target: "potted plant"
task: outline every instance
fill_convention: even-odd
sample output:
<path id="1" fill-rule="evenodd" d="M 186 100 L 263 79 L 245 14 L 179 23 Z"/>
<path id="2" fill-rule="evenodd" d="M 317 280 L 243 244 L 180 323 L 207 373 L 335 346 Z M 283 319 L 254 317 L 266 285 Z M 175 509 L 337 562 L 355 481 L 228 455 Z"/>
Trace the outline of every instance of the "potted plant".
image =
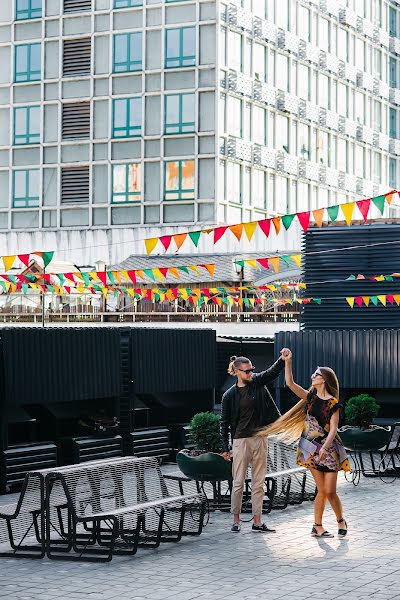
<path id="1" fill-rule="evenodd" d="M 364 393 L 349 399 L 345 407 L 345 417 L 346 425 L 339 429 L 339 435 L 345 447 L 350 450 L 361 451 L 379 449 L 386 445 L 390 434 L 390 426 L 388 428 L 372 425 L 372 421 L 378 414 L 380 407 L 372 396 Z"/>
<path id="2" fill-rule="evenodd" d="M 179 452 L 176 457 L 177 464 L 179 468 L 188 478 L 199 481 L 219 481 L 232 479 L 232 470 L 231 461 L 226 459 L 222 456 L 220 432 L 219 429 L 220 421 L 220 417 L 213 413 L 209 412 L 195 414 L 189 425 L 189 431 L 190 441 L 193 443 L 194 449 L 184 449 Z"/>

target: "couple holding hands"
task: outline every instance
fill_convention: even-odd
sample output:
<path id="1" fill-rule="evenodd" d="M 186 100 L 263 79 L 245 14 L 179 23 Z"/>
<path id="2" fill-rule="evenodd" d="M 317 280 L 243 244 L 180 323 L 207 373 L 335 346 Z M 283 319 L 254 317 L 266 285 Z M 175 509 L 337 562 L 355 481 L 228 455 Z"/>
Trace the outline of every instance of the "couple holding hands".
<path id="1" fill-rule="evenodd" d="M 343 516 L 342 504 L 337 494 L 337 478 L 339 470 L 350 471 L 350 466 L 345 450 L 337 433 L 339 422 L 339 383 L 333 370 L 328 367 L 317 367 L 311 378 L 311 387 L 307 390 L 294 382 L 292 370 L 292 354 L 289 349 L 283 348 L 279 359 L 267 370 L 257 373 L 248 357 L 231 357 L 228 372 L 237 378 L 236 383 L 226 391 L 222 399 L 221 432 L 225 458 L 232 456 L 233 486 L 231 500 L 231 509 L 234 519 L 231 531 L 239 533 L 241 526 L 240 517 L 244 484 L 248 467 L 252 469 L 252 501 L 253 521 L 252 532 L 275 532 L 262 522 L 262 509 L 264 494 L 264 481 L 267 470 L 267 435 L 278 435 L 281 440 L 287 443 L 297 442 L 297 464 L 310 469 L 318 491 L 314 505 L 314 523 L 310 535 L 327 538 L 335 536 L 324 529 L 322 522 L 326 501 L 330 503 L 338 521 L 338 537 L 345 537 L 347 533 L 347 524 Z M 266 386 L 276 379 L 284 369 L 286 384 L 300 400 L 296 405 L 283 415 L 280 414 Z M 229 453 L 229 437 L 232 442 L 232 449 Z"/>

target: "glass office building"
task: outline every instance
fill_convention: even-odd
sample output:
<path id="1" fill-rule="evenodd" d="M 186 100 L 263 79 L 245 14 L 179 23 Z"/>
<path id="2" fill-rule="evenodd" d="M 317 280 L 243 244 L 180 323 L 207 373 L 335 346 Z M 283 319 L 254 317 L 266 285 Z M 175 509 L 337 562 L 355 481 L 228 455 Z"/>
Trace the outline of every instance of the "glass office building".
<path id="1" fill-rule="evenodd" d="M 398 185 L 400 147 L 400 38 L 400 6 L 388 0 L 239 0 L 235 2 L 200 0 L 1 0 L 0 9 L 0 232 L 153 228 L 248 221 L 284 213 L 307 210 L 376 195 Z"/>

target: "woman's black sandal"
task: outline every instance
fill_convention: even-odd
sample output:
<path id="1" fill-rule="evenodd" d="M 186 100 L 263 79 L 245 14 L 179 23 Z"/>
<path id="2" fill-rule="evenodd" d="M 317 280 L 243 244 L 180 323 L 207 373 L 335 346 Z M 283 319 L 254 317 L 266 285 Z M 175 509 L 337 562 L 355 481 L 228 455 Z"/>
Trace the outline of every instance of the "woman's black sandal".
<path id="1" fill-rule="evenodd" d="M 344 523 L 346 527 L 346 529 L 340 528 L 338 530 L 338 537 L 343 538 L 347 535 L 347 523 L 344 518 L 340 518 L 342 519 L 336 521 L 339 523 Z"/>
<path id="2" fill-rule="evenodd" d="M 314 523 L 314 525 L 312 529 L 311 534 L 313 537 L 324 538 L 332 538 L 335 536 L 326 530 L 324 531 L 320 534 L 317 533 L 316 527 L 322 527 L 322 524 Z"/>

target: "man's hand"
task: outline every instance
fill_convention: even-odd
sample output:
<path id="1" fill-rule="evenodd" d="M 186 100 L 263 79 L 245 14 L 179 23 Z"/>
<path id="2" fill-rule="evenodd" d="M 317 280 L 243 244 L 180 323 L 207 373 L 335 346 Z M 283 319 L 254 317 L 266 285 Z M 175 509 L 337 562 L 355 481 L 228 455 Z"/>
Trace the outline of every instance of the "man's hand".
<path id="1" fill-rule="evenodd" d="M 281 357 L 285 362 L 291 360 L 292 356 L 292 352 L 287 348 L 283 348 L 281 351 Z"/>
<path id="2" fill-rule="evenodd" d="M 230 460 L 230 453 L 231 452 L 227 451 L 223 453 L 222 454 L 223 458 L 226 460 Z"/>

